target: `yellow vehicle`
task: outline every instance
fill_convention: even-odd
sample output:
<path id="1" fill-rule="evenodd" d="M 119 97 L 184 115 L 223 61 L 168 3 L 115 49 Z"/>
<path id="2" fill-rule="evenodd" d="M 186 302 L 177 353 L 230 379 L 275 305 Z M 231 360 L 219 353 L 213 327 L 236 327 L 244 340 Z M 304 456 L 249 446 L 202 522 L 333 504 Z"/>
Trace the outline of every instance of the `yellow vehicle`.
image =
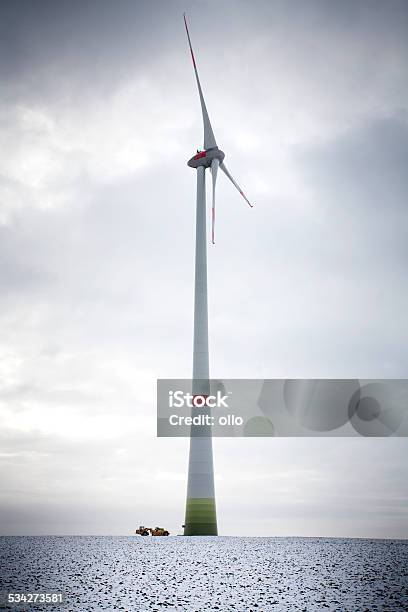
<path id="1" fill-rule="evenodd" d="M 150 527 L 140 526 L 139 528 L 135 530 L 135 534 L 143 536 L 149 536 L 147 535 L 158 536 L 168 536 L 170 535 L 169 531 L 168 531 L 163 528 L 159 527 L 152 528 Z"/>
<path id="2" fill-rule="evenodd" d="M 154 536 L 169 536 L 169 531 L 168 531 L 163 528 L 159 527 L 155 527 L 154 529 L 151 529 L 151 535 Z"/>

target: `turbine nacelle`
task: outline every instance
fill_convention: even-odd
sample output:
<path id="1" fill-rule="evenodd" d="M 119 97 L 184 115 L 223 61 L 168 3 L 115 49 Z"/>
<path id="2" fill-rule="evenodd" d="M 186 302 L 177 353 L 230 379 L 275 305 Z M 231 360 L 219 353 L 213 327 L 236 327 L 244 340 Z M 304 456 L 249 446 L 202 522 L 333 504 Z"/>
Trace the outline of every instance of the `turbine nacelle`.
<path id="1" fill-rule="evenodd" d="M 216 146 L 202 151 L 198 151 L 187 163 L 189 167 L 196 168 L 200 166 L 204 166 L 206 168 L 210 167 L 214 159 L 218 159 L 220 164 L 223 162 L 225 155 L 223 151 L 222 151 Z"/>

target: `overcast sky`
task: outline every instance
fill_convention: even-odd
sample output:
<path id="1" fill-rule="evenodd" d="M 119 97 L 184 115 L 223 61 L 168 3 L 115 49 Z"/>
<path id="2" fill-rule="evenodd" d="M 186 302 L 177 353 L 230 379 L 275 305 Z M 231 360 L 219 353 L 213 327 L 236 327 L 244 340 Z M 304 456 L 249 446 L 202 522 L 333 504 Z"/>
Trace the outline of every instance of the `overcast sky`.
<path id="1" fill-rule="evenodd" d="M 318 377 L 387 378 L 408 376 L 408 223 L 407 200 L 408 174 L 408 5 L 404 0 L 374 1 L 134 1 L 73 0 L 69 2 L 4 0 L 0 7 L 0 534 L 127 534 L 140 524 L 162 524 L 176 534 L 183 524 L 189 440 L 156 439 L 155 385 L 158 377 L 188 378 L 192 372 L 193 278 L 195 174 L 185 163 L 202 143 L 201 114 L 182 17 L 186 9 L 205 96 L 217 141 L 226 154 L 226 165 L 256 205 L 251 210 L 222 174 L 218 181 L 216 246 L 209 245 L 210 368 L 213 376 L 228 378 Z M 408 537 L 408 441 L 404 439 L 309 439 L 216 439 L 214 445 L 219 528 L 220 534 Z"/>

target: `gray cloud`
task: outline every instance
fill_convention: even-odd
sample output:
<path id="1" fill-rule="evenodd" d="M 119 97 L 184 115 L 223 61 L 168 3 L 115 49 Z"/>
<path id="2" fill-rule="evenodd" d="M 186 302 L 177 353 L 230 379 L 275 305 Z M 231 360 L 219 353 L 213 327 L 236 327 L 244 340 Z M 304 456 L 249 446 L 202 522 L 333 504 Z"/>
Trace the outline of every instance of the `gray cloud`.
<path id="1" fill-rule="evenodd" d="M 1 155 L 0 200 L 0 461 L 3 533 L 123 533 L 152 518 L 177 532 L 182 524 L 188 450 L 186 441 L 155 439 L 155 378 L 191 375 L 195 176 L 184 164 L 202 138 L 199 107 L 181 18 L 183 3 L 105 2 L 2 2 L 1 77 L 6 94 L 0 107 Z M 227 155 L 228 167 L 256 203 L 254 210 L 245 207 L 231 186 L 219 177 L 216 246 L 209 249 L 211 372 L 218 377 L 406 377 L 407 350 L 406 207 L 407 108 L 407 11 L 405 2 L 273 2 L 210 2 L 204 12 L 196 2 L 187 7 L 200 71 L 215 132 Z M 215 440 L 215 455 L 220 525 L 222 533 L 249 533 L 240 515 L 250 515 L 254 534 L 406 536 L 406 440 Z"/>

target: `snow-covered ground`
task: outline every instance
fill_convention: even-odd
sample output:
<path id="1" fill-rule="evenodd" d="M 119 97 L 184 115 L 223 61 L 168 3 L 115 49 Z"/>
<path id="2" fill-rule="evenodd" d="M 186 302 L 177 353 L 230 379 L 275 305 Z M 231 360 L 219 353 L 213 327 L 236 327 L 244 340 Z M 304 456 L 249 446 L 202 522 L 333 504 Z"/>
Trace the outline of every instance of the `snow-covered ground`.
<path id="1" fill-rule="evenodd" d="M 37 592 L 64 591 L 67 601 L 61 609 L 75 612 L 127 610 L 132 612 L 174 610 L 191 612 L 216 610 L 241 612 L 248 611 L 329 610 L 359 612 L 408 610 L 408 541 L 303 538 L 173 537 L 164 538 L 140 537 L 0 537 L 0 592 Z M 35 610 L 53 610 L 52 606 L 4 607 L 4 609 Z"/>

